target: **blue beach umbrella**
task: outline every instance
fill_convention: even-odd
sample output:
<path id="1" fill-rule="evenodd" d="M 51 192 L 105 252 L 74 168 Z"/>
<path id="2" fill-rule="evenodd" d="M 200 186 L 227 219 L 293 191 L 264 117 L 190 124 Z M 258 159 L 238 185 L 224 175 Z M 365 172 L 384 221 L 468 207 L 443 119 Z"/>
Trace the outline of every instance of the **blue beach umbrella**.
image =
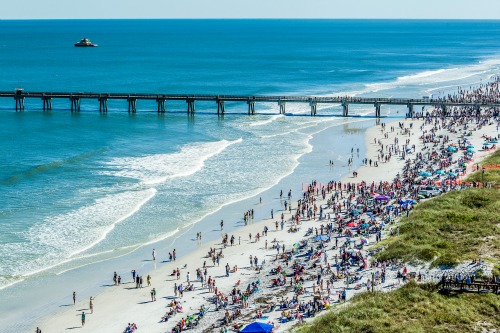
<path id="1" fill-rule="evenodd" d="M 457 174 L 453 172 L 450 172 L 447 174 L 453 177 L 457 177 Z"/>
<path id="2" fill-rule="evenodd" d="M 275 326 L 264 323 L 258 322 L 254 322 L 245 327 L 244 329 L 239 332 L 242 333 L 268 333 L 272 331 L 274 327 Z"/>
<path id="3" fill-rule="evenodd" d="M 439 175 L 443 175 L 445 173 L 441 170 L 437 170 L 435 173 Z"/>
<path id="4" fill-rule="evenodd" d="M 467 145 L 469 146 L 465 147 L 469 149 L 470 148 L 474 148 L 474 146 L 472 145 Z"/>
<path id="5" fill-rule="evenodd" d="M 421 172 L 420 171 L 419 176 L 428 177 L 432 175 L 431 173 L 427 172 Z"/>
<path id="6" fill-rule="evenodd" d="M 457 148 L 452 146 L 450 146 L 446 149 L 450 152 L 457 152 Z"/>

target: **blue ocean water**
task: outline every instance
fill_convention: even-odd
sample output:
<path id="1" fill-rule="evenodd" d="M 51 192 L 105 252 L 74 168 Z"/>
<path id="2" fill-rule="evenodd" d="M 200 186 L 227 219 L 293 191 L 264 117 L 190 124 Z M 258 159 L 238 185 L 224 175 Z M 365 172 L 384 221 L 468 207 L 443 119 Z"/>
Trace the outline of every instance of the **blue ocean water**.
<path id="1" fill-rule="evenodd" d="M 2 326 L 17 321 L 23 312 L 19 299 L 33 298 L 31 308 L 42 314 L 55 308 L 64 291 L 56 291 L 62 282 L 81 281 L 81 277 L 113 270 L 107 266 L 129 268 L 128 262 L 138 259 L 145 244 L 163 244 L 163 249 L 187 237 L 185 232 L 202 229 L 209 239 L 214 223 L 224 217 L 231 229 L 241 225 L 241 213 L 255 204 L 255 197 L 262 196 L 269 205 L 257 212 L 262 218 L 268 213 L 280 189 L 292 188 L 296 194 L 302 181 L 338 179 L 349 171 L 346 162 L 352 146 L 364 150 L 364 129 L 374 124 L 373 119 L 360 117 L 339 118 L 340 106 L 321 106 L 318 117 L 310 117 L 307 105 L 287 105 L 287 115 L 279 116 L 277 105 L 265 103 L 256 105 L 258 115 L 246 116 L 246 104 L 228 104 L 226 118 L 217 119 L 215 103 L 198 103 L 195 119 L 187 119 L 185 102 L 167 102 L 167 115 L 157 116 L 155 104 L 139 101 L 137 115 L 128 115 L 126 102 L 110 101 L 110 113 L 99 115 L 97 101 L 82 101 L 82 112 L 69 113 L 70 101 L 54 101 L 53 112 L 42 112 L 42 101 L 26 99 L 26 111 L 15 113 L 12 99 L 0 99 L 0 287 L 0 299 L 9 300 L 0 304 Z M 268 20 L 51 20 L 45 21 L 0 21 L 0 92 L 22 87 L 27 91 L 107 92 L 214 94 L 338 95 L 419 97 L 426 95 L 438 96 L 464 86 L 480 84 L 498 75 L 500 64 L 500 21 Z M 100 45 L 96 48 L 76 48 L 72 45 L 85 36 Z M 385 108 L 381 114 L 390 117 L 404 116 L 405 109 Z M 373 115 L 372 107 L 351 107 L 353 115 Z M 86 281 L 88 291 L 102 276 L 94 277 Z M 331 171 L 328 160 L 334 160 L 337 166 Z M 184 244 L 186 252 L 195 247 Z"/>

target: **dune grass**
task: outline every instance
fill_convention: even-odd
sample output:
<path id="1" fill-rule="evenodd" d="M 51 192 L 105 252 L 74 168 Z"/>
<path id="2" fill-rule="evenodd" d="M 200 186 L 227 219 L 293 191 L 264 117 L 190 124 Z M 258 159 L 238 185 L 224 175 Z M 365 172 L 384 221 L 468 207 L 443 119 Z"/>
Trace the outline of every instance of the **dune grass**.
<path id="1" fill-rule="evenodd" d="M 384 249 L 376 255 L 379 260 L 400 259 L 407 262 L 415 262 L 422 261 L 431 262 L 433 266 L 441 265 L 452 266 L 462 261 L 479 258 L 498 264 L 500 256 L 500 244 L 498 240 L 500 236 L 500 189 L 483 189 L 473 188 L 465 190 L 451 192 L 417 205 L 408 218 L 403 217 L 400 226 L 400 236 L 390 237 L 377 245 Z"/>
<path id="2" fill-rule="evenodd" d="M 500 169 L 489 169 L 484 171 L 484 178 L 481 170 L 473 173 L 468 176 L 465 180 L 467 182 L 480 182 L 489 183 L 495 185 L 500 185 Z M 500 165 L 500 150 L 497 150 L 491 155 L 483 160 L 480 164 L 481 166 L 496 165 Z"/>
<path id="3" fill-rule="evenodd" d="M 427 284 L 421 285 L 411 282 L 401 288 L 391 292 L 362 293 L 355 296 L 345 308 L 336 308 L 298 329 L 299 333 L 379 333 L 406 332 L 410 333 L 431 332 L 441 333 L 448 332 L 456 333 L 481 331 L 500 327 L 500 297 L 493 294 L 462 294 L 450 297 L 441 295 L 434 290 L 435 286 Z"/>

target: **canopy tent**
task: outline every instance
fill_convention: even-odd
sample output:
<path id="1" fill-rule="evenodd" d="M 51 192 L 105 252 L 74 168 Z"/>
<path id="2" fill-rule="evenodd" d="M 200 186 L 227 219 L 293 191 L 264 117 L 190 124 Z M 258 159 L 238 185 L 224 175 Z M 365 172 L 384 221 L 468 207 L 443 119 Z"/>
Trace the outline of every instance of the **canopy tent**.
<path id="1" fill-rule="evenodd" d="M 258 322 L 254 322 L 245 327 L 244 329 L 239 332 L 242 333 L 268 333 L 272 331 L 274 327 L 275 326 L 264 323 Z"/>

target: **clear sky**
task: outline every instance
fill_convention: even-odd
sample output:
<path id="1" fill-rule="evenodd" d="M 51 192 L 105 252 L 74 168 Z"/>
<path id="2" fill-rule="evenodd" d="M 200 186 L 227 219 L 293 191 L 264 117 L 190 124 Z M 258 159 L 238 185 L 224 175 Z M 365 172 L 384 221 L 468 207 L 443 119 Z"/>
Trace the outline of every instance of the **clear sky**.
<path id="1" fill-rule="evenodd" d="M 0 9 L 0 19 L 101 18 L 392 18 L 465 19 L 500 19 L 500 0 L 317 0 L 27 0 L 15 1 L 3 0 Z"/>

